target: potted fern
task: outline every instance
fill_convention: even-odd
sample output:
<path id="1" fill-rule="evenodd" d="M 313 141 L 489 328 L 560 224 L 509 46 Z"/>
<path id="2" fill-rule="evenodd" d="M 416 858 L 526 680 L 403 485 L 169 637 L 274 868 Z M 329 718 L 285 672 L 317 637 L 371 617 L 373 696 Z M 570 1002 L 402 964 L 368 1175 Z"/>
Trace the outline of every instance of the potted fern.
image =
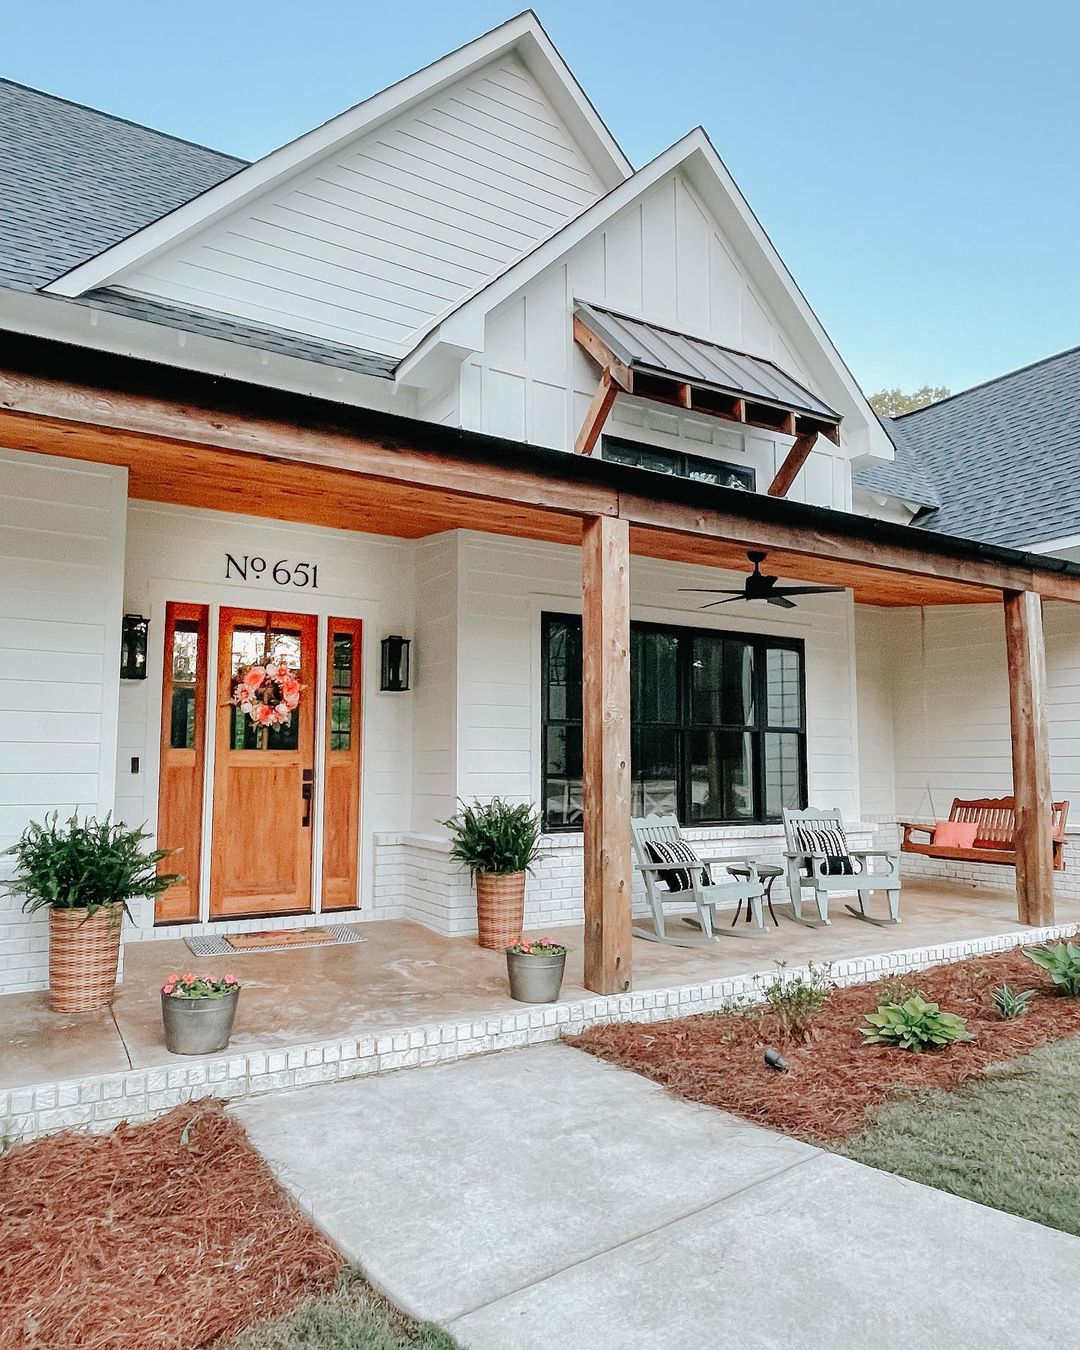
<path id="1" fill-rule="evenodd" d="M 450 857 L 469 869 L 475 879 L 479 945 L 490 950 L 504 951 L 520 937 L 524 919 L 525 878 L 538 854 L 541 826 L 539 814 L 528 804 L 514 805 L 497 796 L 489 802 L 459 803 L 459 813 L 442 823 L 450 832 L 452 844 Z"/>
<path id="2" fill-rule="evenodd" d="M 149 834 L 106 819 L 72 817 L 61 826 L 56 811 L 42 823 L 30 822 L 18 842 L 3 854 L 14 859 L 12 879 L 1 883 L 12 895 L 22 895 L 24 912 L 49 911 L 49 981 L 51 1010 L 58 1012 L 82 1012 L 109 1005 L 114 997 L 123 917 L 130 900 L 155 897 L 181 878 L 157 872 L 157 864 L 170 854 L 168 850 L 145 850 Z"/>

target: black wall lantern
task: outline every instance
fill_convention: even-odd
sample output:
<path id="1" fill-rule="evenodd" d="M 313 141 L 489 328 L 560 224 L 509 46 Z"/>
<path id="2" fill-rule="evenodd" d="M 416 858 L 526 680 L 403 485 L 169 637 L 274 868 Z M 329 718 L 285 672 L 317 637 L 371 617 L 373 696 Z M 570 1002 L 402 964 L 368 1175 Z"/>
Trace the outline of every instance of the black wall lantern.
<path id="1" fill-rule="evenodd" d="M 381 640 L 381 675 L 380 690 L 388 692 L 400 692 L 410 689 L 410 640 L 398 635 L 390 635 Z"/>
<path id="2" fill-rule="evenodd" d="M 145 679 L 147 675 L 147 648 L 149 620 L 140 615 L 126 614 L 123 616 L 120 670 L 120 678 L 134 680 Z"/>

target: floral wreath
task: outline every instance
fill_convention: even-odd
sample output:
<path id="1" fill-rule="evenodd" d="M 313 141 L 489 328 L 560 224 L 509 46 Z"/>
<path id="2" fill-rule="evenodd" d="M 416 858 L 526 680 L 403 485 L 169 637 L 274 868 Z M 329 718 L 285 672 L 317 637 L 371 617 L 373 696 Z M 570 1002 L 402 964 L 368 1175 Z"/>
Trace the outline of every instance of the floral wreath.
<path id="1" fill-rule="evenodd" d="M 289 726 L 292 713 L 298 706 L 304 687 L 282 658 L 266 655 L 261 663 L 243 664 L 238 667 L 234 681 L 230 702 L 237 707 L 259 727 Z"/>

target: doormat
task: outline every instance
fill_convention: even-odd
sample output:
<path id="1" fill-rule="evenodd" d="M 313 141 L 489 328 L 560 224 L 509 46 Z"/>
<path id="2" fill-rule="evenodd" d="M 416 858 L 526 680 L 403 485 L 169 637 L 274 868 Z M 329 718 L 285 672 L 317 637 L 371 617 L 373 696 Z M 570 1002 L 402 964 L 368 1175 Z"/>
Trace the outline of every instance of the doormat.
<path id="1" fill-rule="evenodd" d="M 315 928 L 302 929 L 266 930 L 229 935 L 193 936 L 184 940 L 194 955 L 202 957 L 234 956 L 257 952 L 292 950 L 300 948 L 346 945 L 365 942 L 367 938 L 358 933 L 356 925 L 334 924 Z"/>

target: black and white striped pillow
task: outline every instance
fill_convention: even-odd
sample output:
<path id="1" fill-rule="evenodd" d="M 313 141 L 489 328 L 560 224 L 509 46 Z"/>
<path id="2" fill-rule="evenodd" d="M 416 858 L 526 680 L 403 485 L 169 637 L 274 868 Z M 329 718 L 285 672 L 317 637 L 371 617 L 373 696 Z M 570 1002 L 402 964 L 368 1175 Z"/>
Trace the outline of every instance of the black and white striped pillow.
<path id="1" fill-rule="evenodd" d="M 854 875 L 854 867 L 849 854 L 849 847 L 845 832 L 841 825 L 811 827 L 795 823 L 795 834 L 797 847 L 809 854 L 824 854 L 825 861 L 822 871 L 825 875 Z"/>
<path id="2" fill-rule="evenodd" d="M 651 861 L 657 863 L 678 863 L 689 864 L 701 873 L 701 885 L 706 886 L 713 884 L 709 867 L 703 864 L 693 848 L 683 840 L 671 840 L 669 841 L 648 841 L 647 851 Z M 670 891 L 679 892 L 691 889 L 692 882 L 689 868 L 674 868 L 669 871 L 661 871 L 657 875 Z"/>

